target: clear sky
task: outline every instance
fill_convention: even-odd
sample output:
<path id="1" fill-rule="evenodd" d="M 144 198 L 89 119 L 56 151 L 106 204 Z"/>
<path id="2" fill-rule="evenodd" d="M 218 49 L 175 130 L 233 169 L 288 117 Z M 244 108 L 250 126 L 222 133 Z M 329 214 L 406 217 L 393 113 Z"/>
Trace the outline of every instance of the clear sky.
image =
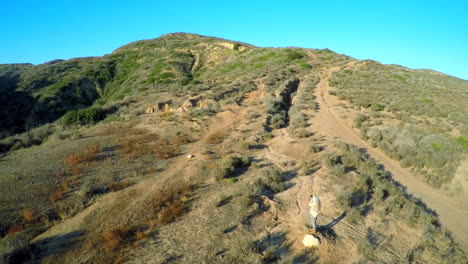
<path id="1" fill-rule="evenodd" d="M 135 0 L 131 1 L 83 0 L 79 1 L 57 0 L 0 0 L 0 63 L 14 63 L 27 62 L 38 64 L 55 59 L 67 59 L 75 57 L 98 56 L 110 53 L 115 49 L 132 41 L 155 38 L 166 33 L 187 32 L 218 37 L 245 42 L 262 47 L 275 47 L 294 46 L 310 48 L 326 48 L 360 59 L 371 59 L 386 63 L 398 64 L 412 68 L 428 68 L 468 80 L 468 0 L 455 1 L 407 0 L 338 1 L 328 0 L 282 1 L 244 0 L 230 1 L 167 1 Z"/>

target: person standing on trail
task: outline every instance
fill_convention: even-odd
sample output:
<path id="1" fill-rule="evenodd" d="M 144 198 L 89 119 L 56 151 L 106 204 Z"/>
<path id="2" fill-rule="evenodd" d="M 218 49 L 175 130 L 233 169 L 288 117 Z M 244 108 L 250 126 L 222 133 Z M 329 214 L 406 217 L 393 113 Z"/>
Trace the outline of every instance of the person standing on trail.
<path id="1" fill-rule="evenodd" d="M 311 216 L 311 222 L 313 230 L 316 231 L 317 228 L 316 221 L 320 213 L 321 205 L 320 201 L 318 196 L 314 195 L 311 195 L 311 199 L 309 203 L 309 205 L 311 208 L 310 212 Z"/>

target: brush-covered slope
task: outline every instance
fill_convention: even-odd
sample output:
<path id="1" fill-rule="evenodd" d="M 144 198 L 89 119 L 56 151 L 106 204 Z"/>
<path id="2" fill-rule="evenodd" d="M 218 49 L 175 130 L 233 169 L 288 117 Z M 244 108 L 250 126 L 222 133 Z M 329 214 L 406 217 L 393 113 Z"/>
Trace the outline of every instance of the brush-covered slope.
<path id="1" fill-rule="evenodd" d="M 326 50 L 294 48 L 260 48 L 244 43 L 190 34 L 178 33 L 128 44 L 103 57 L 54 61 L 40 65 L 0 65 L 0 83 L 4 104 L 0 104 L 2 136 L 0 166 L 0 259 L 8 263 L 211 263 L 445 263 L 467 263 L 464 251 L 468 247 L 463 202 L 467 190 L 456 181 L 466 182 L 463 172 L 466 152 L 465 112 L 466 81 L 425 71 L 412 70 L 397 66 L 357 60 Z M 308 231 L 310 220 L 308 202 L 311 194 L 319 195 L 323 205 L 317 231 L 322 245 L 317 249 L 303 249 L 302 239 Z M 423 192 L 420 200 L 412 196 L 413 190 Z M 434 177 L 442 170 L 448 170 L 445 177 Z M 434 189 L 422 180 L 444 188 Z"/>
<path id="2" fill-rule="evenodd" d="M 468 82 L 457 78 L 426 70 L 411 70 L 397 65 L 383 65 L 377 62 L 367 61 L 335 73 L 330 80 L 330 85 L 336 88 L 331 93 L 341 100 L 348 100 L 354 109 L 354 125 L 360 129 L 362 137 L 370 142 L 374 146 L 383 150 L 391 157 L 398 160 L 403 167 L 410 167 L 414 172 L 422 175 L 431 185 L 439 187 L 450 182 L 455 176 L 461 161 L 466 158 L 464 154 L 468 148 Z"/>
<path id="3" fill-rule="evenodd" d="M 263 49 L 242 43 L 190 34 L 169 34 L 153 40 L 145 40 L 132 43 L 118 49 L 111 54 L 100 58 L 80 58 L 67 61 L 57 60 L 36 66 L 28 65 L 1 65 L 0 75 L 2 96 L 0 129 L 3 138 L 55 121 L 70 111 L 83 109 L 93 105 L 101 108 L 104 116 L 116 110 L 115 103 L 126 98 L 149 94 L 163 96 L 170 98 L 196 94 L 203 90 L 212 90 L 211 99 L 221 100 L 237 93 L 238 90 L 248 91 L 253 89 L 252 76 L 265 75 L 268 79 L 268 85 L 273 87 L 290 76 L 296 71 L 308 71 L 320 64 L 331 64 L 335 60 L 343 62 L 350 59 L 325 50 L 317 53 L 313 65 L 306 63 L 311 55 L 310 51 L 298 49 Z M 2 150 L 15 149 L 36 144 L 44 139 L 43 134 L 51 134 L 40 130 L 40 135 L 32 140 L 22 137 L 2 141 Z"/>

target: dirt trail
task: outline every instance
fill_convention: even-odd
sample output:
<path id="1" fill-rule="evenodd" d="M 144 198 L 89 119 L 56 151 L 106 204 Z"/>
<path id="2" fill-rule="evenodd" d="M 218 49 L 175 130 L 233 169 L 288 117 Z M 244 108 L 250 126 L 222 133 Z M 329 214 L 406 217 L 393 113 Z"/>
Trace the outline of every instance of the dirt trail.
<path id="1" fill-rule="evenodd" d="M 466 204 L 466 199 L 463 203 L 463 197 L 450 198 L 440 190 L 436 189 L 419 180 L 407 170 L 403 168 L 395 161 L 389 158 L 381 151 L 372 147 L 366 142 L 362 140 L 354 130 L 346 125 L 344 120 L 340 119 L 339 115 L 333 112 L 331 105 L 333 99 L 328 93 L 330 88 L 328 82 L 332 73 L 338 71 L 340 68 L 331 68 L 323 73 L 316 90 L 317 101 L 319 105 L 320 109 L 313 119 L 312 127 L 319 133 L 340 139 L 345 142 L 353 144 L 365 149 L 375 160 L 383 165 L 387 171 L 391 173 L 392 177 L 406 188 L 407 192 L 420 199 L 430 208 L 434 209 L 439 215 L 441 223 L 452 232 L 457 242 L 459 242 L 464 251 L 468 251 L 468 212 L 463 209 L 461 205 Z"/>

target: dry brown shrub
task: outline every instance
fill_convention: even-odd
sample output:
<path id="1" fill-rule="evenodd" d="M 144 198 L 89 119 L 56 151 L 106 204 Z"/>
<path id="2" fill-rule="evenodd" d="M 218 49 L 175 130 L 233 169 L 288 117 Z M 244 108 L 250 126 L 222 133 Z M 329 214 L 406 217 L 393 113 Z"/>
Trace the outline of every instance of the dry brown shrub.
<path id="1" fill-rule="evenodd" d="M 59 179 L 63 177 L 63 173 L 61 172 L 56 172 L 55 176 L 57 180 L 58 179 Z"/>
<path id="2" fill-rule="evenodd" d="M 227 135 L 228 134 L 224 131 L 218 131 L 208 136 L 207 141 L 208 143 L 215 144 L 219 144 L 223 142 Z"/>
<path id="3" fill-rule="evenodd" d="M 65 158 L 63 162 L 65 166 L 74 167 L 72 166 L 77 166 L 80 162 L 80 158 L 78 154 L 71 154 Z"/>
<path id="4" fill-rule="evenodd" d="M 73 186 L 74 185 L 78 184 L 78 175 L 73 175 L 72 182 Z"/>
<path id="5" fill-rule="evenodd" d="M 128 239 L 130 235 L 131 228 L 129 227 L 125 227 L 121 226 L 110 230 L 104 231 L 102 234 L 102 238 L 104 243 L 103 246 L 106 251 L 109 252 L 115 251 L 117 249 L 123 246 Z"/>
<path id="6" fill-rule="evenodd" d="M 179 151 L 177 146 L 171 145 L 173 146 L 157 147 L 154 149 L 153 150 L 157 158 L 161 160 L 164 159 L 168 159 L 177 156 L 177 155 Z"/>
<path id="7" fill-rule="evenodd" d="M 167 159 L 176 156 L 179 152 L 179 146 L 182 145 L 187 144 L 193 141 L 189 136 L 185 134 L 173 135 L 162 139 L 157 135 L 146 130 L 133 128 L 126 136 L 121 138 L 119 146 L 119 151 L 123 158 L 123 159 L 128 161 L 137 157 L 147 155 L 154 151 L 158 159 Z"/>
<path id="8" fill-rule="evenodd" d="M 56 210 L 57 215 L 59 215 L 59 217 L 63 220 L 67 219 L 69 215 L 69 211 L 68 213 L 66 208 L 59 208 L 57 209 Z"/>
<path id="9" fill-rule="evenodd" d="M 67 191 L 70 187 L 70 182 L 68 181 L 63 181 L 61 185 L 63 187 L 61 188 L 64 192 Z"/>
<path id="10" fill-rule="evenodd" d="M 47 225 L 45 226 L 49 225 L 50 222 L 49 217 L 44 215 L 45 216 L 41 216 L 40 219 L 40 221 L 45 225 Z"/>
<path id="11" fill-rule="evenodd" d="M 120 255 L 114 260 L 113 264 L 121 264 L 125 263 L 127 259 L 122 255 Z"/>
<path id="12" fill-rule="evenodd" d="M 170 189 L 163 190 L 158 192 L 153 196 L 152 203 L 153 214 L 150 218 L 149 225 L 161 225 L 169 223 L 174 221 L 185 212 L 185 205 L 188 201 L 190 196 L 191 196 L 193 187 L 185 183 L 178 183 L 173 185 Z"/>
<path id="13" fill-rule="evenodd" d="M 148 235 L 141 231 L 137 231 L 135 234 L 135 239 L 138 240 L 142 240 L 148 238 Z"/>
<path id="14" fill-rule="evenodd" d="M 64 192 L 63 188 L 58 188 L 56 192 L 55 192 L 51 195 L 50 200 L 53 202 L 55 202 L 59 200 L 63 197 L 64 193 Z"/>
<path id="15" fill-rule="evenodd" d="M 16 224 L 12 226 L 11 226 L 8 231 L 8 235 L 11 236 L 15 235 L 15 234 L 24 230 L 23 226 L 21 226 Z"/>
<path id="16" fill-rule="evenodd" d="M 175 200 L 170 203 L 168 203 L 163 207 L 161 209 L 157 215 L 157 224 L 161 225 L 172 222 L 178 218 L 176 217 L 178 217 L 183 214 L 184 208 L 184 207 L 183 203 L 179 200 Z"/>
<path id="17" fill-rule="evenodd" d="M 78 153 L 73 153 L 69 155 L 64 159 L 63 164 L 66 166 L 71 167 L 75 167 L 83 163 L 90 163 L 96 160 L 96 157 L 99 152 L 101 152 L 102 148 L 100 144 L 99 143 L 95 143 L 85 147 L 85 148 L 82 152 Z"/>
<path id="18" fill-rule="evenodd" d="M 102 148 L 100 144 L 99 143 L 95 143 L 86 147 L 84 152 L 90 155 L 95 156 L 100 152 L 101 152 Z"/>
<path id="19" fill-rule="evenodd" d="M 130 160 L 139 156 L 142 156 L 150 154 L 154 143 L 159 139 L 158 135 L 150 133 L 148 131 L 140 129 L 132 129 L 127 135 L 121 138 L 119 142 L 120 144 L 119 151 L 125 160 Z"/>
<path id="20" fill-rule="evenodd" d="M 173 140 L 175 145 L 179 145 L 177 146 L 184 145 L 190 143 L 194 141 L 192 138 L 185 134 L 181 134 L 176 136 L 175 136 Z"/>
<path id="21" fill-rule="evenodd" d="M 28 208 L 24 208 L 21 212 L 21 216 L 22 216 L 24 221 L 27 222 L 31 222 L 35 220 L 35 218 L 33 212 Z"/>
<path id="22" fill-rule="evenodd" d="M 82 172 L 82 168 L 78 167 L 79 166 L 74 166 L 73 168 L 72 166 L 71 172 L 74 177 L 75 177 L 79 176 Z"/>
<path id="23" fill-rule="evenodd" d="M 107 184 L 107 189 L 108 187 L 109 191 L 113 192 L 126 188 L 132 184 L 128 181 L 123 181 L 121 182 L 112 182 Z"/>

